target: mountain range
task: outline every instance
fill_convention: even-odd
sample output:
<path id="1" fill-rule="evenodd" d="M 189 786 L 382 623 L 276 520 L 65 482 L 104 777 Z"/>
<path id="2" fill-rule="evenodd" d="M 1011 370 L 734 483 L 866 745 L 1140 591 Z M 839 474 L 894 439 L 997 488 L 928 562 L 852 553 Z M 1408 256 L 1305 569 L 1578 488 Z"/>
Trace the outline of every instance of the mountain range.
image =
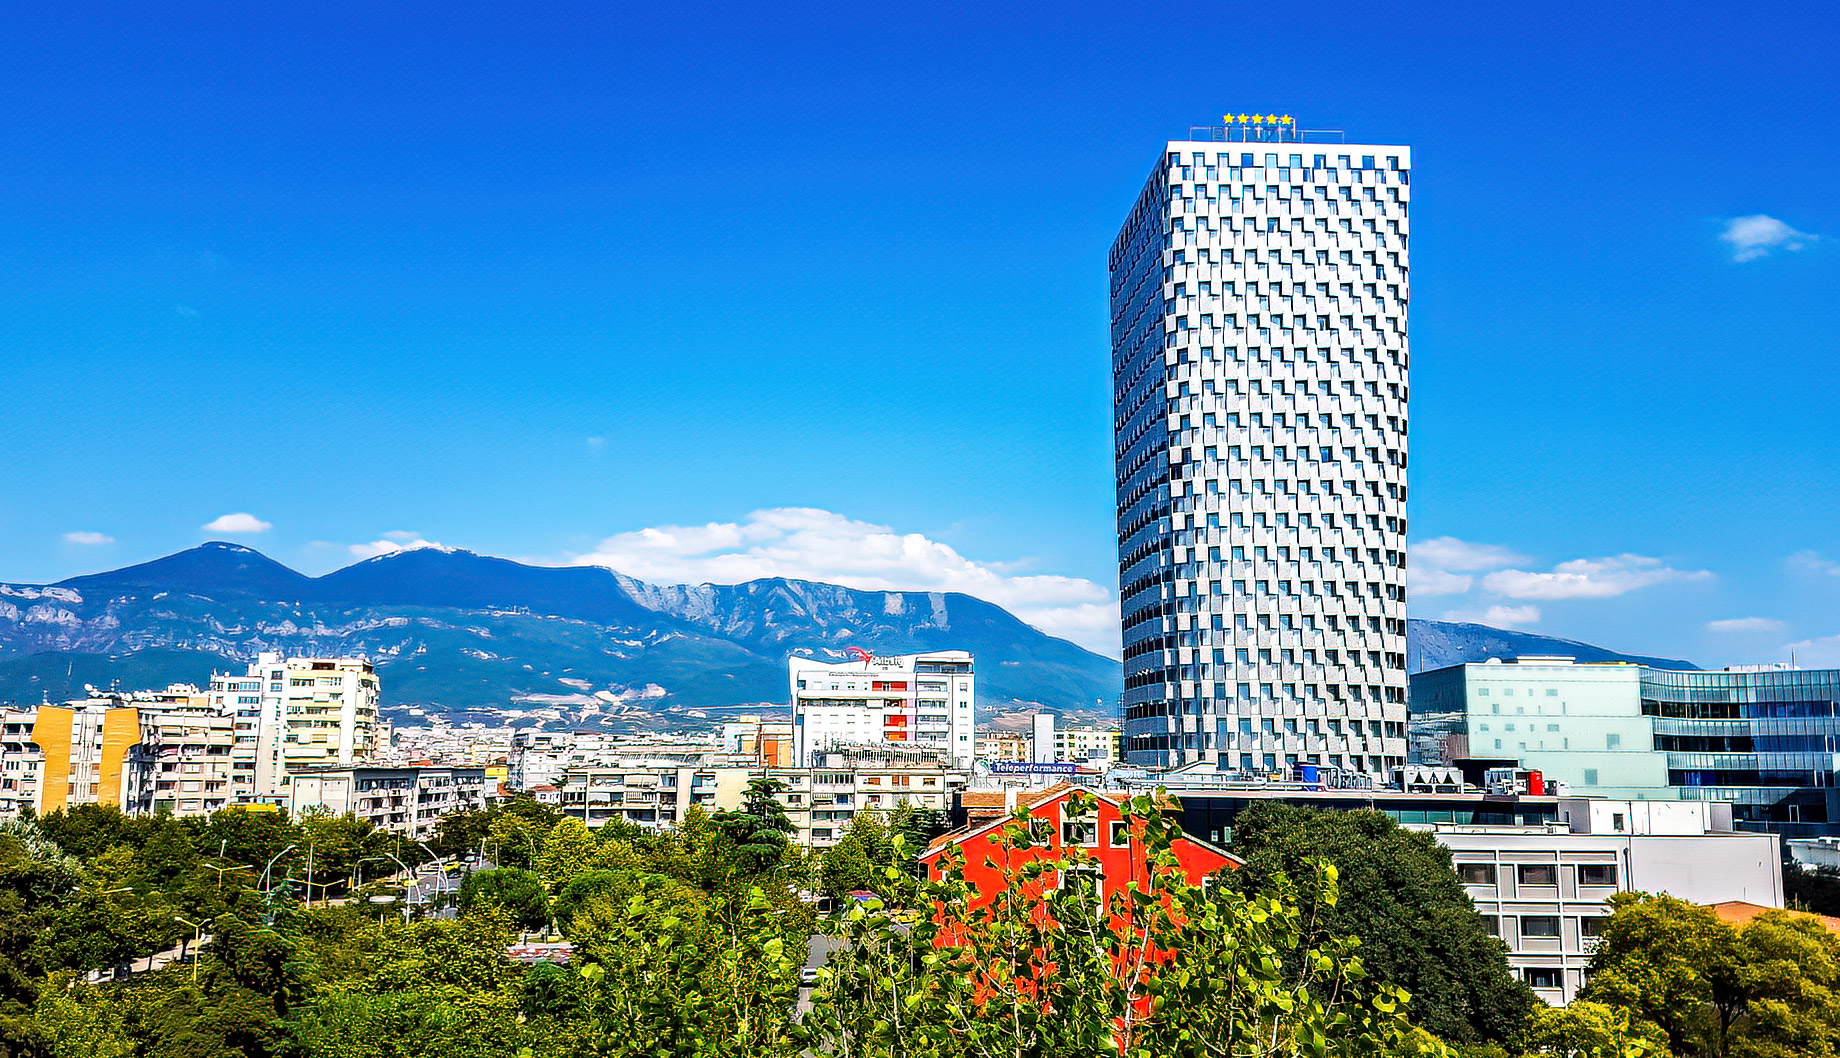
<path id="1" fill-rule="evenodd" d="M 186 682 L 203 685 L 213 670 L 236 669 L 265 649 L 296 655 L 369 657 L 378 665 L 386 709 L 395 715 L 493 713 L 509 708 L 566 713 L 570 722 L 653 728 L 786 699 L 786 659 L 790 654 L 841 659 L 852 645 L 882 654 L 965 648 L 978 657 L 979 707 L 1000 721 L 1045 708 L 1076 715 L 1112 716 L 1121 682 L 1121 663 L 1041 632 L 995 605 L 961 593 L 862 590 L 778 577 L 733 585 L 655 585 L 601 567 L 540 567 L 453 549 L 421 547 L 372 558 L 318 577 L 306 576 L 245 546 L 214 542 L 145 563 L 45 585 L 0 584 L 0 701 L 33 703 L 82 695 L 85 685 L 130 689 Z M 1681 660 L 1636 658 L 1582 643 L 1478 625 L 1412 620 L 1408 654 L 1413 671 L 1495 656 L 1566 654 L 1585 660 L 1631 659 L 1666 667 L 1693 668 Z"/>

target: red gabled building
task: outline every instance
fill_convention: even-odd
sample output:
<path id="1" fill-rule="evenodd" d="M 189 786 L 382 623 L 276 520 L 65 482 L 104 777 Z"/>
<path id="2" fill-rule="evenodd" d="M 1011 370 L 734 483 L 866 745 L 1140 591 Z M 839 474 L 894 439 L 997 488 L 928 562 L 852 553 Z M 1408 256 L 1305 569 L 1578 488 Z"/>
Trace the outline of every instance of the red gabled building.
<path id="1" fill-rule="evenodd" d="M 1147 882 L 1148 865 L 1139 837 L 1129 832 L 1118 799 L 1104 791 L 1088 791 L 1063 783 L 1017 800 L 1026 811 L 1034 834 L 1034 847 L 1010 849 L 1001 842 L 1002 830 L 1013 820 L 1007 815 L 937 838 L 919 858 L 932 879 L 941 880 L 946 851 L 956 848 L 963 854 L 965 879 L 970 891 L 968 910 L 974 911 L 998 894 L 1004 884 L 1004 865 L 1014 869 L 1034 860 L 1061 860 L 1069 848 L 1081 848 L 1093 861 L 1081 870 L 1096 874 L 1102 896 L 1115 892 L 1132 881 Z M 1175 839 L 1171 849 L 1184 880 L 1195 885 L 1219 871 L 1237 868 L 1243 861 L 1204 841 L 1185 835 Z M 1070 800 L 1081 792 L 1092 799 L 1092 807 L 1083 813 L 1070 811 Z"/>

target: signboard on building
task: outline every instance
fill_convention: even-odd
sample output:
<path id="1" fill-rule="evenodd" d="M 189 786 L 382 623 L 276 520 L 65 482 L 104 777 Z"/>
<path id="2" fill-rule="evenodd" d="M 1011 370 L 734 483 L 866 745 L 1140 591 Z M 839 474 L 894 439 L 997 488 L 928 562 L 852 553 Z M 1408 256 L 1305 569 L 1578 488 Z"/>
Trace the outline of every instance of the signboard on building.
<path id="1" fill-rule="evenodd" d="M 996 774 L 1039 775 L 1047 774 L 1060 775 L 1073 775 L 1078 773 L 1079 765 L 1072 763 L 1045 763 L 1006 761 L 991 761 L 989 765 L 990 773 Z"/>

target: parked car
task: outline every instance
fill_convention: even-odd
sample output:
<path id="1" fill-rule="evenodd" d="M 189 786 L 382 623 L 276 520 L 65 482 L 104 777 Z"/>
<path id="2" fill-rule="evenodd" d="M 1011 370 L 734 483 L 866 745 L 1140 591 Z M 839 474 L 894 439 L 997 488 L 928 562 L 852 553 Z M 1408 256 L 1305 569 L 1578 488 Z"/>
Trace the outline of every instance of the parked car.
<path id="1" fill-rule="evenodd" d="M 819 968 L 811 966 L 806 966 L 801 969 L 800 974 L 800 984 L 804 987 L 809 987 L 814 986 L 818 983 L 819 977 Z"/>

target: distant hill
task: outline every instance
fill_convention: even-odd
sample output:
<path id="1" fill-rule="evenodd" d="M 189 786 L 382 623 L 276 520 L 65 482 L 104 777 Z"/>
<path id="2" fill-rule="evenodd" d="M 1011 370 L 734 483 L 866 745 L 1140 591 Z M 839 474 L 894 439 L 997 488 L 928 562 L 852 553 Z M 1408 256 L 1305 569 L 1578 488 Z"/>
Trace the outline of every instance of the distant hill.
<path id="1" fill-rule="evenodd" d="M 887 654 L 939 649 L 968 649 L 979 657 L 979 703 L 986 715 L 1049 709 L 1082 716 L 1113 716 L 1122 679 L 1120 663 L 1034 629 L 1000 607 L 959 593 L 868 591 L 776 577 L 737 585 L 653 585 L 597 567 L 539 567 L 458 550 L 419 548 L 370 559 L 319 577 L 307 577 L 245 546 L 210 543 L 159 560 L 48 585 L 0 585 L 0 701 L 34 702 L 80 695 L 85 684 L 133 688 L 205 682 L 212 670 L 239 666 L 260 651 L 369 657 L 379 665 L 388 709 L 457 714 L 520 704 L 567 711 L 570 722 L 658 727 L 786 697 L 785 659 L 792 654 L 841 658 L 849 645 Z M 1409 623 L 1409 665 L 1413 671 L 1518 654 L 1566 654 L 1586 661 L 1626 658 L 1663 667 L 1692 668 L 1684 661 L 1632 657 L 1583 643 L 1479 625 L 1414 620 Z"/>
<path id="2" fill-rule="evenodd" d="M 261 651 L 368 656 L 379 665 L 387 708 L 453 713 L 506 706 L 515 699 L 639 725 L 685 713 L 786 700 L 786 656 L 844 657 L 850 645 L 885 654 L 956 648 L 978 655 L 980 704 L 992 709 L 1113 711 L 1121 678 L 1119 663 L 1045 634 L 994 605 L 959 593 L 863 591 L 797 580 L 769 579 L 739 585 L 659 586 L 594 567 L 537 567 L 457 550 L 420 548 L 374 558 L 317 578 L 304 576 L 244 546 L 213 542 L 163 559 L 49 585 L 0 585 L 0 700 L 33 701 L 79 694 L 84 684 L 138 686 L 205 681 L 212 669 L 239 665 Z"/>
<path id="3" fill-rule="evenodd" d="M 1603 661 L 1629 661 L 1664 669 L 1697 669 L 1693 663 L 1681 660 L 1624 654 L 1584 642 L 1477 624 L 1412 619 L 1408 623 L 1408 670 L 1414 674 L 1458 664 L 1527 655 L 1568 656 L 1582 662 Z"/>

